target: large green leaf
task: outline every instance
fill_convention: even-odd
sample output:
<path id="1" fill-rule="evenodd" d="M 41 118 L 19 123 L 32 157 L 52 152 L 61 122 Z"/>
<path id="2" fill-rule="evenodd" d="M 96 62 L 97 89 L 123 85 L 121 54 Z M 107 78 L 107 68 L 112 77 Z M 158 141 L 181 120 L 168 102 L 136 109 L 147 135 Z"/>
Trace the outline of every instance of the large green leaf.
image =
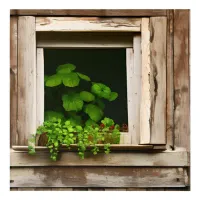
<path id="1" fill-rule="evenodd" d="M 109 101 L 113 101 L 118 97 L 118 93 L 114 92 L 111 92 L 109 99 Z"/>
<path id="2" fill-rule="evenodd" d="M 59 119 L 64 119 L 64 114 L 60 112 L 50 111 L 45 111 L 44 116 L 44 120 L 46 121 L 50 121 L 54 118 Z"/>
<path id="3" fill-rule="evenodd" d="M 73 116 L 75 117 L 71 117 L 67 120 L 71 122 L 69 123 L 73 126 L 82 125 L 82 121 L 81 116 Z"/>
<path id="4" fill-rule="evenodd" d="M 66 94 L 62 96 L 63 106 L 66 111 L 79 111 L 81 110 L 83 106 L 83 102 L 81 98 L 80 99 L 80 95 L 76 93 L 77 94 L 73 94 L 73 93 L 71 94 Z"/>
<path id="5" fill-rule="evenodd" d="M 54 87 L 60 85 L 62 83 L 62 79 L 60 75 L 56 74 L 53 75 L 48 77 L 45 83 L 46 86 L 49 87 Z"/>
<path id="6" fill-rule="evenodd" d="M 56 73 L 63 74 L 67 74 L 74 70 L 75 70 L 76 66 L 72 64 L 67 63 L 69 64 L 64 64 L 57 67 L 56 71 L 58 72 Z"/>
<path id="7" fill-rule="evenodd" d="M 103 116 L 103 111 L 97 106 L 93 104 L 88 104 L 85 108 L 85 113 L 87 113 L 92 120 L 96 122 L 98 122 Z"/>
<path id="8" fill-rule="evenodd" d="M 62 77 L 63 83 L 65 86 L 72 87 L 78 86 L 79 84 L 80 79 L 79 78 L 77 74 L 73 72 L 67 74 L 64 74 Z"/>
<path id="9" fill-rule="evenodd" d="M 95 98 L 95 96 L 91 93 L 86 91 L 82 91 L 81 93 L 80 91 L 80 97 L 83 101 L 88 102 L 90 102 L 94 100 Z"/>
<path id="10" fill-rule="evenodd" d="M 111 92 L 110 88 L 105 85 L 101 83 L 93 83 L 92 88 L 91 86 L 91 91 L 99 97 L 102 98 L 109 99 Z"/>
<path id="11" fill-rule="evenodd" d="M 78 73 L 77 71 L 78 76 L 82 79 L 86 81 L 91 81 L 90 77 L 88 77 L 88 76 L 81 73 Z"/>

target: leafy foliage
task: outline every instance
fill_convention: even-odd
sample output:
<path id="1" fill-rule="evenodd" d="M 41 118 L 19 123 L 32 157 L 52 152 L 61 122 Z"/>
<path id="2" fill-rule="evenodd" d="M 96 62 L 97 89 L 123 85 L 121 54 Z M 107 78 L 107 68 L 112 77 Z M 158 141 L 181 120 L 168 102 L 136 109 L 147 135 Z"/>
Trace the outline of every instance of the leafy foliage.
<path id="1" fill-rule="evenodd" d="M 118 97 L 117 93 L 112 91 L 106 84 L 91 82 L 91 78 L 86 75 L 75 71 L 76 67 L 75 65 L 68 63 L 67 64 L 59 65 L 56 70 L 56 73 L 52 75 L 45 75 L 44 83 L 46 87 L 45 93 L 45 97 L 51 99 L 55 104 L 51 110 L 45 111 L 45 120 L 42 126 L 37 128 L 36 134 L 46 134 L 48 141 L 46 145 L 49 149 L 51 155 L 51 159 L 55 161 L 58 157 L 59 148 L 64 144 L 69 148 L 71 144 L 77 144 L 79 157 L 84 159 L 84 153 L 90 145 L 93 154 L 96 155 L 100 150 L 97 144 L 105 144 L 104 149 L 105 153 L 110 153 L 110 143 L 119 143 L 120 137 L 119 125 L 114 125 L 114 120 L 107 118 L 102 119 L 104 116 L 105 105 L 103 100 L 113 101 Z M 36 149 L 30 144 L 29 147 L 29 153 L 34 154 Z M 80 85 L 84 82 L 90 88 L 85 88 Z"/>
<path id="2" fill-rule="evenodd" d="M 81 159 L 84 159 L 85 152 L 88 147 L 92 147 L 91 151 L 95 156 L 100 150 L 97 144 L 104 144 L 104 151 L 107 155 L 110 151 L 110 143 L 119 143 L 120 135 L 119 126 L 118 129 L 116 124 L 113 129 L 107 126 L 114 120 L 108 118 L 104 118 L 103 122 L 106 122 L 106 126 L 102 127 L 102 123 L 100 125 L 89 119 L 84 127 L 74 124 L 69 120 L 63 120 L 56 118 L 54 118 L 49 121 L 45 121 L 42 126 L 39 126 L 37 130 L 37 134 L 47 133 L 48 141 L 46 145 L 50 152 L 50 158 L 55 162 L 58 158 L 59 149 L 60 149 L 62 145 L 65 145 L 68 150 L 71 144 L 77 144 L 78 148 L 78 154 Z M 34 146 L 31 145 L 31 140 L 35 139 L 33 136 L 30 140 L 30 144 L 28 148 L 30 155 L 36 154 Z"/>

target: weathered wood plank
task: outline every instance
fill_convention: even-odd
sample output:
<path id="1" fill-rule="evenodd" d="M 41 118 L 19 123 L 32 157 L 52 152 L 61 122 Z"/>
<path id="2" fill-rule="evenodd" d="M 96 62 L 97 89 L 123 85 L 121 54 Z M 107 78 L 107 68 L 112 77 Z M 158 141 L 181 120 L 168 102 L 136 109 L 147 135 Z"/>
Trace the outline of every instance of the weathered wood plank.
<path id="1" fill-rule="evenodd" d="M 130 115 L 130 119 L 129 123 L 131 127 L 130 131 L 132 131 L 131 142 L 133 144 L 139 144 L 140 138 L 140 111 L 141 91 L 141 59 L 142 61 L 141 54 L 141 35 L 134 35 L 133 40 L 133 50 L 134 54 L 133 61 L 133 67 L 129 73 L 127 73 L 129 77 L 130 81 L 129 82 L 129 91 L 132 95 L 132 99 L 129 99 L 128 102 L 128 106 L 130 102 L 131 105 L 132 103 L 132 106 L 128 107 L 128 111 Z M 127 87 L 128 89 L 128 85 L 127 83 Z"/>
<path id="2" fill-rule="evenodd" d="M 35 132 L 36 128 L 36 47 L 35 24 L 35 17 L 28 16 L 30 17 L 19 17 L 18 22 L 18 125 L 18 136 L 19 134 L 18 143 L 20 145 L 27 145 L 29 136 Z"/>
<path id="3" fill-rule="evenodd" d="M 53 187 L 55 188 L 51 188 L 53 192 L 54 191 L 73 191 L 73 188 L 59 188 Z"/>
<path id="4" fill-rule="evenodd" d="M 124 153 L 120 152 L 121 153 L 114 152 L 107 155 L 100 153 L 95 156 L 88 152 L 85 156 L 85 160 L 81 160 L 78 156 L 76 152 L 65 152 L 61 153 L 60 159 L 58 161 L 54 162 L 50 160 L 48 152 L 37 152 L 37 156 L 32 156 L 25 152 L 19 152 L 11 151 L 10 156 L 11 156 L 10 167 L 22 167 L 53 166 L 110 166 L 164 166 L 162 167 L 169 166 L 189 166 L 188 157 L 187 152 L 183 151 L 169 151 L 153 153 L 153 152 L 144 153 L 140 152 L 128 152 Z"/>
<path id="5" fill-rule="evenodd" d="M 185 176 L 183 168 L 143 168 L 121 167 L 116 168 L 116 167 L 64 167 L 38 167 L 36 168 L 11 168 L 10 178 L 14 181 L 10 184 L 12 188 L 13 187 L 23 187 L 27 186 L 32 187 L 101 187 L 105 188 L 110 187 L 117 187 L 115 188 L 124 187 L 185 187 Z"/>
<path id="6" fill-rule="evenodd" d="M 140 143 L 142 144 L 146 144 L 150 143 L 150 124 L 149 122 L 151 115 L 150 111 L 151 103 L 150 89 L 149 78 L 151 72 L 150 67 L 150 32 L 149 27 L 150 25 L 149 18 L 142 18 L 141 31 L 141 39 L 142 59 L 142 64 L 141 75 L 142 73 L 141 82 L 141 89 L 140 118 Z"/>
<path id="7" fill-rule="evenodd" d="M 140 31 L 140 27 L 141 19 L 139 18 L 98 18 L 94 17 L 90 18 L 79 17 L 36 17 L 36 31 L 50 31 L 71 32 L 93 32 L 91 31 L 105 32 L 109 31 L 113 32 L 117 31 L 120 32 L 134 32 L 134 31 L 138 32 Z"/>
<path id="8" fill-rule="evenodd" d="M 19 186 L 18 191 L 35 191 L 35 188 L 24 187 L 20 187 Z"/>
<path id="9" fill-rule="evenodd" d="M 50 32 L 47 34 L 44 32 L 37 32 L 36 37 L 37 35 L 37 47 L 44 48 L 92 48 L 128 48 L 128 47 L 132 48 L 133 46 L 132 37 L 133 39 L 133 33 L 117 33 L 119 32 L 114 33 L 104 32 L 105 33 L 93 32 L 83 32 L 79 33 L 73 32 Z"/>
<path id="10" fill-rule="evenodd" d="M 36 106 L 37 110 L 36 115 L 36 127 L 37 127 L 43 124 L 44 118 L 44 55 L 43 48 L 37 48 L 37 59 L 36 76 L 36 85 L 37 89 Z"/>
<path id="11" fill-rule="evenodd" d="M 10 188 L 10 191 L 18 191 L 18 188 Z"/>
<path id="12" fill-rule="evenodd" d="M 126 191 L 146 191 L 146 188 L 127 188 Z"/>
<path id="13" fill-rule="evenodd" d="M 105 189 L 103 188 L 88 188 L 88 191 L 105 191 Z"/>
<path id="14" fill-rule="evenodd" d="M 39 187 L 41 188 L 35 188 L 35 191 L 52 191 L 52 188 L 45 188 Z"/>
<path id="15" fill-rule="evenodd" d="M 147 150 L 151 150 L 155 147 L 152 145 L 140 145 L 122 144 L 111 144 L 110 146 L 110 150 L 119 151 L 125 151 L 132 150 L 136 151 L 138 150 L 143 151 Z M 28 151 L 28 146 L 12 146 L 12 149 L 18 151 Z M 48 151 L 48 148 L 45 146 L 35 146 L 36 151 Z M 71 148 L 70 151 L 77 151 L 78 148 L 77 144 L 71 144 L 70 147 Z M 66 145 L 62 145 L 62 147 L 60 149 L 61 153 L 63 151 L 69 151 L 67 147 L 66 149 Z M 100 148 L 100 150 L 103 150 L 104 148 L 104 144 L 97 144 L 96 146 Z M 88 150 L 92 148 L 92 145 L 88 146 L 90 147 L 87 147 Z"/>
<path id="16" fill-rule="evenodd" d="M 166 44 L 167 36 L 166 38 L 167 28 L 167 18 L 165 17 L 154 17 L 150 18 L 150 30 L 151 34 L 150 43 L 151 41 L 150 49 L 151 55 L 150 55 L 152 79 L 150 83 L 151 92 L 151 117 L 150 121 L 151 125 L 151 144 L 165 144 L 166 142 Z"/>
<path id="17" fill-rule="evenodd" d="M 190 83 L 189 60 L 189 22 L 190 10 L 174 10 L 174 94 L 175 98 L 174 107 L 175 134 L 175 146 L 180 146 L 190 149 Z"/>
<path id="18" fill-rule="evenodd" d="M 166 90 L 167 96 L 167 106 L 166 125 L 167 144 L 167 148 L 174 148 L 174 74 L 173 76 L 174 70 L 174 65 L 173 67 L 174 61 L 173 63 L 174 57 L 173 59 L 174 54 L 173 39 L 174 35 L 173 15 L 173 10 L 168 10 L 167 13 L 167 57 L 167 81 L 166 79 L 167 85 L 167 92 Z"/>
<path id="19" fill-rule="evenodd" d="M 124 188 L 105 188 L 105 191 L 126 191 L 126 189 Z"/>
<path id="20" fill-rule="evenodd" d="M 88 191 L 88 188 L 83 188 L 79 187 L 81 188 L 73 188 L 73 191 Z"/>
<path id="21" fill-rule="evenodd" d="M 126 143 L 129 144 L 133 143 L 134 144 L 138 144 L 134 137 L 135 135 L 134 126 L 136 122 L 137 124 L 137 119 L 135 119 L 134 111 L 135 106 L 134 101 L 135 103 L 135 97 L 133 87 L 136 88 L 137 88 L 138 85 L 134 85 L 134 52 L 133 48 L 127 48 L 126 51 L 126 65 L 127 83 L 127 92 L 128 110 L 128 136 Z M 136 100 L 137 102 L 137 97 Z M 133 137 L 133 141 L 132 139 Z"/>
<path id="22" fill-rule="evenodd" d="M 166 144 L 166 127 L 165 123 L 166 119 L 166 26 L 167 24 L 166 17 L 153 17 L 149 19 L 147 18 L 142 18 L 142 73 L 141 96 L 140 121 L 140 144 Z"/>
<path id="23" fill-rule="evenodd" d="M 69 10 L 65 9 L 55 9 L 51 10 L 47 9 L 27 9 L 11 9 L 10 12 L 11 15 L 23 15 L 42 16 L 51 16 L 55 15 L 60 16 L 166 16 L 167 14 L 165 9 L 106 9 L 73 9 Z"/>
<path id="24" fill-rule="evenodd" d="M 18 144 L 17 124 L 17 81 L 17 73 L 18 69 L 17 64 L 17 33 L 18 17 L 11 17 L 10 20 L 10 146 Z"/>

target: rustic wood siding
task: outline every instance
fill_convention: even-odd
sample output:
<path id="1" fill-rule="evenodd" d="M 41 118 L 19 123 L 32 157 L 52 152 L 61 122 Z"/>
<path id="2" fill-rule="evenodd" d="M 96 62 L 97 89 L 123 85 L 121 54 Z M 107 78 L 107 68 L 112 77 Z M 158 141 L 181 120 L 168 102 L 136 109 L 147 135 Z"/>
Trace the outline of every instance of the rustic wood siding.
<path id="1" fill-rule="evenodd" d="M 35 16 L 110 16 L 118 16 L 123 17 L 128 16 L 135 17 L 140 17 L 167 16 L 167 63 L 166 82 L 167 86 L 166 97 L 167 101 L 166 126 L 167 144 L 169 149 L 177 149 L 177 147 L 184 147 L 190 150 L 189 142 L 190 134 L 190 97 L 190 88 L 189 41 L 189 19 L 190 11 L 188 10 L 107 10 L 28 10 L 11 10 L 10 33 L 10 99 L 11 97 L 10 106 L 11 109 L 10 128 L 11 145 L 16 144 L 22 144 L 23 138 L 20 139 L 23 130 L 17 129 L 17 117 L 19 108 L 17 103 L 20 93 L 18 92 L 21 88 L 20 75 L 25 66 L 20 60 L 22 55 L 18 56 L 24 45 L 20 39 L 22 34 L 19 29 L 19 16 L 22 15 L 26 16 L 30 15 Z M 173 160 L 166 164 L 164 162 L 158 163 L 163 159 L 162 154 L 155 159 L 153 155 L 151 160 L 148 161 L 150 166 L 153 160 L 157 161 L 156 166 L 152 167 L 148 166 L 141 162 L 140 166 L 135 166 L 134 158 L 128 160 L 130 165 L 126 165 L 122 163 L 117 167 L 113 166 L 117 161 L 117 156 L 109 157 L 111 154 L 105 159 L 111 166 L 105 166 L 101 165 L 101 161 L 97 159 L 100 166 L 92 166 L 96 158 L 90 161 L 91 166 L 71 166 L 59 165 L 50 167 L 48 164 L 38 167 L 33 166 L 42 160 L 35 159 L 32 166 L 28 166 L 25 159 L 22 164 L 18 162 L 18 156 L 13 159 L 11 163 L 15 162 L 11 168 L 11 191 L 110 191 L 186 191 L 190 190 L 190 170 L 188 162 L 181 161 L 181 156 L 186 157 L 183 155 L 178 155 L 180 162 L 176 161 L 183 166 L 172 166 Z M 58 173 L 58 186 L 52 186 L 55 177 L 51 173 Z M 74 176 L 70 176 L 70 172 L 75 169 L 77 171 Z M 62 182 L 62 176 L 67 175 L 67 181 Z M 131 152 L 127 152 L 127 158 L 131 156 Z M 95 180 L 91 179 L 91 174 L 97 178 Z M 77 163 L 76 158 L 71 164 Z M 35 55 L 34 49 L 29 49 Z M 49 184 L 47 188 L 45 184 L 45 181 Z M 12 177 L 16 178 L 13 183 Z M 29 188 L 26 184 L 30 184 Z"/>

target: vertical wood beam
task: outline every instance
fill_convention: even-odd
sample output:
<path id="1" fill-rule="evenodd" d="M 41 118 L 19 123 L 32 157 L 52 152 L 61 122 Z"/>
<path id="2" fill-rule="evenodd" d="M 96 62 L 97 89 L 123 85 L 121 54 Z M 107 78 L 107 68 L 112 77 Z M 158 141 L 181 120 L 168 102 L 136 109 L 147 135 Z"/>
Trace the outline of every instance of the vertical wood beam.
<path id="1" fill-rule="evenodd" d="M 36 42 L 35 21 L 35 17 L 29 16 L 25 16 L 23 17 L 19 17 L 18 22 L 18 125 L 19 145 L 27 145 L 30 135 L 35 133 L 36 129 Z"/>
<path id="2" fill-rule="evenodd" d="M 17 79 L 17 74 L 18 70 L 17 61 L 17 31 L 18 21 L 17 23 L 18 17 L 10 17 L 10 146 L 18 144 L 17 125 L 17 84 L 18 86 Z"/>
<path id="3" fill-rule="evenodd" d="M 174 18 L 174 14 L 173 10 L 167 10 L 167 92 L 167 106 L 166 125 L 167 144 L 167 148 L 170 149 L 174 149 L 174 56 L 174 43 L 173 45 L 174 39 L 174 26 L 173 22 Z"/>
<path id="4" fill-rule="evenodd" d="M 175 146 L 179 146 L 184 147 L 189 151 L 190 145 L 190 83 L 189 60 L 189 22 L 190 10 L 174 10 L 174 94 L 175 98 L 174 107 L 175 134 Z"/>
<path id="5" fill-rule="evenodd" d="M 166 81 L 166 32 L 167 22 L 166 17 L 152 17 L 150 18 L 143 18 L 142 21 L 142 72 L 141 95 L 140 123 L 140 144 L 166 144 Z"/>

